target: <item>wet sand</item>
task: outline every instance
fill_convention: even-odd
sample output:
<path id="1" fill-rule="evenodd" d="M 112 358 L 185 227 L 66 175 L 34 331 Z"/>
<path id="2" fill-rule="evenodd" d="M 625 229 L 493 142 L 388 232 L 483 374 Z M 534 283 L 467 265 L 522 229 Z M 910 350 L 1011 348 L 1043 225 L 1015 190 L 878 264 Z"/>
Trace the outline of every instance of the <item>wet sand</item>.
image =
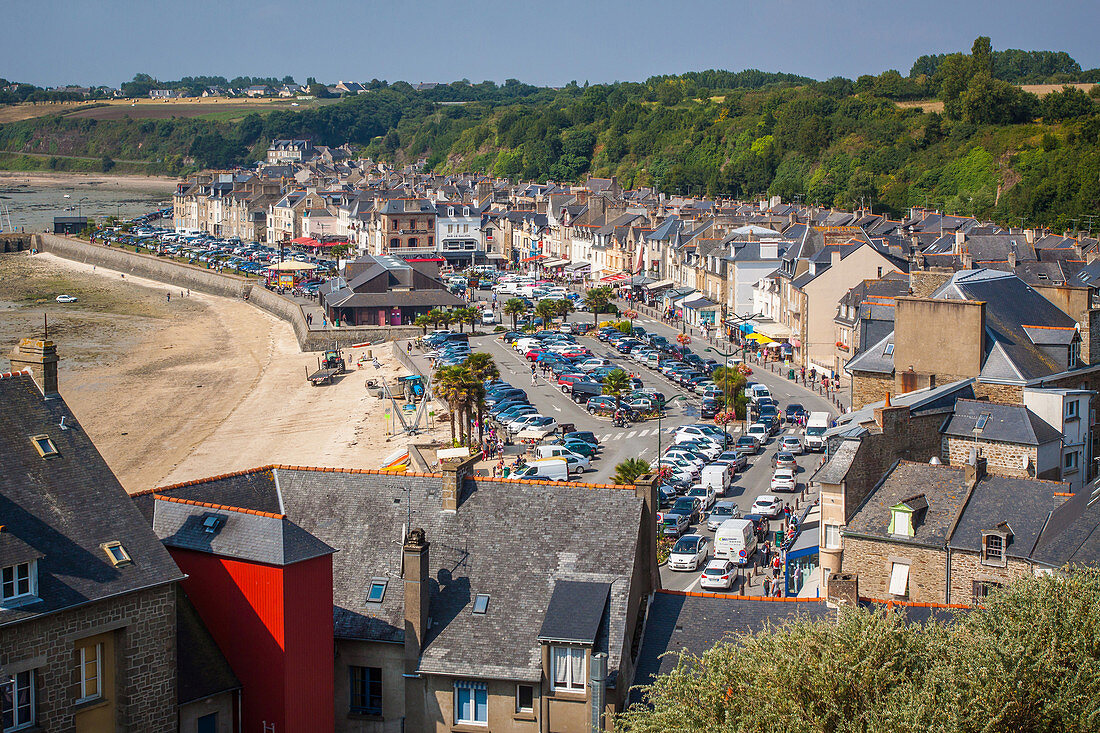
<path id="1" fill-rule="evenodd" d="M 403 438 L 388 439 L 387 402 L 368 396 L 365 380 L 404 374 L 385 345 L 372 350 L 383 366 L 354 369 L 333 385 L 314 388 L 303 378 L 317 366 L 317 355 L 300 353 L 289 325 L 243 302 L 195 293 L 186 298 L 169 286 L 42 254 L 32 257 L 24 254 L 0 256 L 0 359 L 7 368 L 6 356 L 20 337 L 42 334 L 43 313 L 49 317 L 49 336 L 58 345 L 60 392 L 129 492 L 273 463 L 377 469 L 387 455 L 406 444 Z M 53 301 L 60 292 L 77 296 L 78 303 L 63 305 Z M 450 434 L 446 423 L 418 441 Z M 350 367 L 367 350 L 344 352 Z"/>

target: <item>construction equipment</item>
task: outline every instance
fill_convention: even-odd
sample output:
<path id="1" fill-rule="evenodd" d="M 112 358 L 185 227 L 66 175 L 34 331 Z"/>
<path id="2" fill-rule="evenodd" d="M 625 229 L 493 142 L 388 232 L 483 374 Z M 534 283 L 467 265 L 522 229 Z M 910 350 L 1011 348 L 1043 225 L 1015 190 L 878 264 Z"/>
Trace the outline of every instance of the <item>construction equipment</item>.
<path id="1" fill-rule="evenodd" d="M 413 403 L 419 402 L 423 397 L 425 392 L 423 376 L 418 375 L 410 375 L 398 378 L 398 382 L 401 384 L 406 401 Z"/>

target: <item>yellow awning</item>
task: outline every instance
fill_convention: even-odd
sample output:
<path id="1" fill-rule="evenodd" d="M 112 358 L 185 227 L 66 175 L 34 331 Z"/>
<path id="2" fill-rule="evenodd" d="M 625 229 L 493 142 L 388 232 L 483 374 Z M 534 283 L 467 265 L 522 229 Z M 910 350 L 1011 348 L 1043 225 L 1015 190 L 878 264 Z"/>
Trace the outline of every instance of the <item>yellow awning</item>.
<path id="1" fill-rule="evenodd" d="M 762 334 L 753 332 L 747 335 L 745 339 L 750 339 L 756 341 L 760 344 L 764 344 L 773 343 L 774 340 Z"/>

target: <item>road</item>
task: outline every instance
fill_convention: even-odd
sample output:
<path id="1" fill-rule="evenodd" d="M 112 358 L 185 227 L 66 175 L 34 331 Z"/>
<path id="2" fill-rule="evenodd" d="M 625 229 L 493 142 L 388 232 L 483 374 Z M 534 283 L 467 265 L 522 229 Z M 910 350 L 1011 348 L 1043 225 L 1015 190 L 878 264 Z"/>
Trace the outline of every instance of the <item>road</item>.
<path id="1" fill-rule="evenodd" d="M 616 464 L 627 458 L 639 457 L 653 462 L 659 456 L 658 441 L 662 449 L 668 445 L 678 427 L 700 421 L 701 398 L 686 391 L 663 375 L 630 359 L 591 335 L 577 338 L 597 356 L 612 360 L 640 378 L 646 387 L 653 387 L 669 397 L 684 395 L 669 408 L 658 432 L 656 420 L 632 424 L 626 429 L 614 427 L 609 419 L 592 416 L 539 372 L 532 386 L 530 363 L 498 338 L 486 336 L 472 339 L 471 347 L 492 354 L 504 380 L 526 391 L 532 404 L 543 414 L 553 417 L 560 423 L 573 423 L 576 430 L 591 430 L 601 442 L 601 452 L 581 479 L 590 482 L 607 482 L 614 473 Z M 759 455 L 750 459 L 748 468 L 737 475 L 723 499 L 732 499 L 745 514 L 758 496 L 770 492 L 773 459 L 781 435 L 802 433 L 786 425 L 784 431 L 769 441 Z M 836 412 L 830 402 L 810 390 L 763 369 L 755 369 L 750 379 L 765 384 L 783 409 L 790 403 L 799 403 L 809 411 Z M 816 499 L 816 494 L 809 494 L 806 479 L 821 463 L 821 454 L 807 454 L 798 457 L 800 483 L 796 493 L 779 495 L 793 505 L 803 506 Z M 674 572 L 661 567 L 662 587 L 675 590 L 698 590 L 699 572 Z M 649 318 L 634 319 L 634 324 L 672 340 L 680 333 L 676 328 Z M 732 591 L 757 595 L 762 594 L 762 576 L 755 572 L 758 556 L 749 568 L 751 582 L 746 586 L 742 577 Z M 697 353 L 721 360 L 720 356 L 703 352 L 704 343 L 699 340 L 689 346 Z M 569 322 L 591 322 L 591 313 L 573 313 Z M 706 530 L 705 523 L 690 529 L 713 541 L 713 533 Z M 730 425 L 731 435 L 740 435 L 741 425 Z M 486 293 L 477 293 L 482 301 Z"/>

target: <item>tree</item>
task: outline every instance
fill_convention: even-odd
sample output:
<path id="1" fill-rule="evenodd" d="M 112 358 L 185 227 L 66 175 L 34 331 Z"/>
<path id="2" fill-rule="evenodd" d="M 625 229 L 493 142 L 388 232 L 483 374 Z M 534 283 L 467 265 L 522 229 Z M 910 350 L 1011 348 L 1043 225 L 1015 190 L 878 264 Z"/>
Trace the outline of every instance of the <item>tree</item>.
<path id="1" fill-rule="evenodd" d="M 450 312 L 453 321 L 459 324 L 460 332 L 464 331 L 464 324 L 468 323 L 473 327 L 479 315 L 479 311 L 475 308 L 471 307 L 460 307 L 454 309 Z"/>
<path id="2" fill-rule="evenodd" d="M 447 403 L 450 416 L 451 438 L 452 444 L 456 444 L 456 415 L 460 414 L 460 407 L 462 403 L 462 395 L 464 388 L 463 372 L 466 371 L 460 366 L 448 366 L 438 370 L 433 377 L 436 387 L 436 394 Z"/>
<path id="3" fill-rule="evenodd" d="M 509 298 L 504 304 L 503 310 L 507 315 L 511 316 L 513 330 L 517 329 L 517 321 L 519 316 L 527 313 L 527 305 L 521 298 Z"/>
<path id="4" fill-rule="evenodd" d="M 552 327 L 553 323 L 553 319 L 556 314 L 555 300 L 544 299 L 539 301 L 535 309 L 535 313 L 543 319 L 544 327 Z"/>
<path id="5" fill-rule="evenodd" d="M 992 78 L 994 75 L 994 70 L 993 53 L 990 38 L 985 36 L 978 36 L 973 43 L 971 53 L 971 68 L 974 75 L 983 74 Z"/>
<path id="6" fill-rule="evenodd" d="M 617 464 L 612 480 L 617 484 L 622 485 L 632 485 L 641 476 L 649 472 L 650 466 L 648 462 L 643 459 L 637 458 L 629 458 Z"/>
<path id="7" fill-rule="evenodd" d="M 616 408 L 616 413 L 621 407 L 622 397 L 630 392 L 632 388 L 631 377 L 622 369 L 613 369 L 604 377 L 603 384 L 602 393 L 615 398 Z"/>
<path id="8" fill-rule="evenodd" d="M 716 385 L 722 390 L 723 396 L 722 402 L 724 408 L 734 408 L 739 419 L 744 418 L 747 400 L 744 394 L 744 389 L 747 382 L 746 377 L 735 368 L 719 366 L 713 371 L 712 378 Z"/>
<path id="9" fill-rule="evenodd" d="M 561 318 L 563 323 L 567 320 L 568 316 L 576 309 L 571 299 L 563 298 L 558 300 L 554 301 L 554 313 Z"/>
<path id="10" fill-rule="evenodd" d="M 588 290 L 584 298 L 584 303 L 593 313 L 594 319 L 594 323 L 598 324 L 600 313 L 609 312 L 612 296 L 612 291 L 611 287 L 601 286 Z"/>
<path id="11" fill-rule="evenodd" d="M 1068 576 L 1050 575 L 1022 579 L 983 600 L 984 608 L 957 615 L 951 625 L 907 623 L 904 614 L 884 609 L 842 608 L 836 620 L 808 621 L 800 618 L 716 645 L 698 655 L 682 653 L 676 667 L 642 691 L 647 704 L 634 706 L 616 718 L 615 729 L 629 733 L 714 730 L 777 733 L 784 731 L 959 731 L 1092 731 L 1098 726 L 1100 673 L 1095 641 L 1100 634 L 1100 571 L 1076 568 Z M 754 704 L 767 698 L 767 706 Z"/>
<path id="12" fill-rule="evenodd" d="M 478 439 L 480 443 L 483 438 L 484 428 L 484 418 L 485 400 L 484 385 L 487 381 L 499 378 L 500 372 L 493 359 L 487 352 L 475 352 L 465 359 L 463 365 L 470 373 L 475 380 L 482 385 L 482 389 L 476 401 L 478 417 Z"/>
<path id="13" fill-rule="evenodd" d="M 414 325 L 422 328 L 425 335 L 428 327 L 433 324 L 430 314 L 421 314 L 416 317 L 414 321 Z"/>

